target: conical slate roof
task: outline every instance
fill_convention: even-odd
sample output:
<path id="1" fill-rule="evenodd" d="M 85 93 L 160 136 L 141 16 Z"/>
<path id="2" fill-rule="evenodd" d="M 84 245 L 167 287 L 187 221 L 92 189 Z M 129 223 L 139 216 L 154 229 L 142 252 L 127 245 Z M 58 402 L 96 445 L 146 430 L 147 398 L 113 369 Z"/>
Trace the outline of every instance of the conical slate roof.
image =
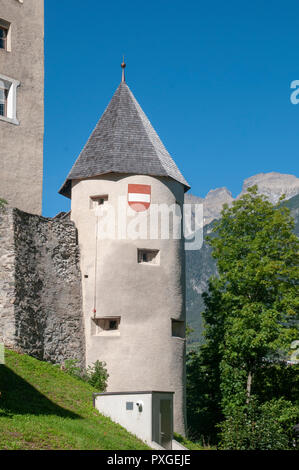
<path id="1" fill-rule="evenodd" d="M 150 122 L 142 110 L 126 83 L 122 81 L 117 89 L 112 99 L 72 168 L 59 192 L 67 197 L 71 197 L 71 180 L 88 178 L 109 173 L 137 174 L 169 177 L 183 184 L 187 190 L 189 186 L 153 128 Z"/>

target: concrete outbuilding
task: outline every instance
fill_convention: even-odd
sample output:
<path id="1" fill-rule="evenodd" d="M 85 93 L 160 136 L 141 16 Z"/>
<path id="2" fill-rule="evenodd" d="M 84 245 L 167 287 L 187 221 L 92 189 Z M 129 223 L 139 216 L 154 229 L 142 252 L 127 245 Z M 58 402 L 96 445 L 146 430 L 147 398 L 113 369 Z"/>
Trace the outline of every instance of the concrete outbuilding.
<path id="1" fill-rule="evenodd" d="M 173 433 L 173 392 L 146 391 L 140 392 L 104 393 L 94 394 L 94 406 L 100 413 L 110 418 L 124 427 L 130 432 L 144 441 L 151 446 L 158 445 L 165 449 L 172 449 Z"/>

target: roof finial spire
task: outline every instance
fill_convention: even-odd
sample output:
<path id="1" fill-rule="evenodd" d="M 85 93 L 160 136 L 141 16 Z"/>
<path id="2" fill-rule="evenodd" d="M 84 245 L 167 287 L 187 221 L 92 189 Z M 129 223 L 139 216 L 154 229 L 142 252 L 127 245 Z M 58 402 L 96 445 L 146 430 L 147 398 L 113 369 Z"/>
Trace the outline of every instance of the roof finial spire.
<path id="1" fill-rule="evenodd" d="M 121 65 L 122 69 L 122 82 L 125 82 L 125 71 L 126 65 L 124 61 L 124 55 L 123 57 L 123 61 Z"/>

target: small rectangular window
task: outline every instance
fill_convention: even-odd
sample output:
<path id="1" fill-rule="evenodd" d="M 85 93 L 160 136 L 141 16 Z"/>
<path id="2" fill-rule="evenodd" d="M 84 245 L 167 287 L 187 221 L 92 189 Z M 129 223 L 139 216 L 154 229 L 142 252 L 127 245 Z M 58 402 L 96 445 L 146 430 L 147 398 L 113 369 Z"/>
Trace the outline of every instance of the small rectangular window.
<path id="1" fill-rule="evenodd" d="M 100 196 L 91 196 L 90 199 L 90 209 L 95 209 L 100 206 L 108 202 L 108 196 L 106 195 L 102 195 Z"/>
<path id="2" fill-rule="evenodd" d="M 20 82 L 16 80 L 0 74 L 0 119 L 10 123 L 18 125 L 19 123 L 17 119 L 16 112 L 17 88 L 20 84 Z"/>
<path id="3" fill-rule="evenodd" d="M 101 335 L 105 336 L 116 336 L 120 334 L 119 327 L 120 329 L 120 323 L 121 317 L 103 317 L 101 318 L 93 318 L 92 321 L 92 335 L 97 336 Z"/>
<path id="4" fill-rule="evenodd" d="M 174 337 L 185 338 L 185 322 L 183 321 L 176 320 L 172 319 L 172 336 Z"/>
<path id="5" fill-rule="evenodd" d="M 139 249 L 138 250 L 138 263 L 144 264 L 145 263 L 155 265 L 159 265 L 160 263 L 160 258 L 159 254 L 160 254 L 159 250 Z"/>
<path id="6" fill-rule="evenodd" d="M 0 24 L 0 49 L 8 50 L 7 49 L 7 43 L 8 29 Z"/>
<path id="7" fill-rule="evenodd" d="M 11 51 L 11 24 L 5 20 L 0 18 L 0 49 L 9 52 Z"/>
<path id="8" fill-rule="evenodd" d="M 133 402 L 126 402 L 126 410 L 133 410 Z"/>

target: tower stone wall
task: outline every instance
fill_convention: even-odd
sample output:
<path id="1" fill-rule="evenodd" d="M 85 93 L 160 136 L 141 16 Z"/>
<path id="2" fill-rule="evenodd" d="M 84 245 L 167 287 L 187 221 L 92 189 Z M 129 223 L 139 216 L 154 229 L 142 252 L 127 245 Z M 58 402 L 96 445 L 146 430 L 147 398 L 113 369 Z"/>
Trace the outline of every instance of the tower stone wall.
<path id="1" fill-rule="evenodd" d="M 7 48 L 0 48 L 0 87 L 8 87 L 13 83 L 14 89 L 9 90 L 12 96 L 15 92 L 15 98 L 11 97 L 11 102 L 7 107 L 15 107 L 15 113 L 11 110 L 12 115 L 0 116 L 0 198 L 6 199 L 10 205 L 31 213 L 40 214 L 42 207 L 43 149 L 44 119 L 44 0 L 0 0 L 0 25 L 7 25 L 8 37 L 9 44 Z"/>
<path id="2" fill-rule="evenodd" d="M 60 363 L 68 359 L 77 359 L 83 367 L 85 363 L 85 342 L 82 316 L 81 275 L 79 265 L 79 252 L 77 242 L 77 233 L 73 223 L 68 218 L 59 218 L 49 219 L 19 211 L 8 207 L 0 209 L 0 341 L 8 347 L 16 348 L 41 360 Z"/>

